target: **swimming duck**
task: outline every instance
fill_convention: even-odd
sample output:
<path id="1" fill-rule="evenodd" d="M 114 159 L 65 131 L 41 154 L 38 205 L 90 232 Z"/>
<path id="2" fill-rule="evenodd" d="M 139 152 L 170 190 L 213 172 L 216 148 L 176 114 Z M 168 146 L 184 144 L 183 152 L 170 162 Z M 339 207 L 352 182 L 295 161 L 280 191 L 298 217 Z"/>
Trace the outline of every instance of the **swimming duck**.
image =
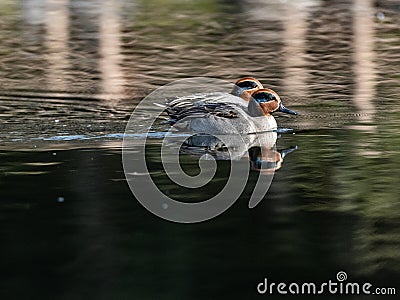
<path id="1" fill-rule="evenodd" d="M 187 128 L 199 133 L 218 134 L 245 134 L 276 130 L 277 126 L 276 120 L 271 114 L 277 111 L 294 115 L 297 115 L 297 113 L 284 107 L 279 96 L 275 91 L 266 88 L 260 89 L 258 88 L 250 92 L 250 97 L 245 108 L 241 103 L 229 101 L 225 102 L 221 100 L 216 101 L 212 97 L 193 102 L 178 100 L 172 101 L 166 109 L 170 117 L 169 123 L 172 125 L 184 119 Z"/>

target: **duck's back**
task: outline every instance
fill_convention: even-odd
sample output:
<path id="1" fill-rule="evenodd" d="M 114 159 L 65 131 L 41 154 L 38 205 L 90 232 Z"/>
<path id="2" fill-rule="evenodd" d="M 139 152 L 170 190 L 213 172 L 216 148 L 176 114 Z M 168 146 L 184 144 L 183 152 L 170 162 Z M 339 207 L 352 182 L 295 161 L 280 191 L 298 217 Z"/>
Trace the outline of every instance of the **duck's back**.
<path id="1" fill-rule="evenodd" d="M 199 107 L 207 103 L 222 103 L 238 105 L 243 108 L 247 108 L 248 102 L 240 97 L 224 92 L 214 92 L 210 93 L 198 93 L 186 96 L 176 98 L 166 104 L 169 107 L 189 107 L 194 106 Z"/>

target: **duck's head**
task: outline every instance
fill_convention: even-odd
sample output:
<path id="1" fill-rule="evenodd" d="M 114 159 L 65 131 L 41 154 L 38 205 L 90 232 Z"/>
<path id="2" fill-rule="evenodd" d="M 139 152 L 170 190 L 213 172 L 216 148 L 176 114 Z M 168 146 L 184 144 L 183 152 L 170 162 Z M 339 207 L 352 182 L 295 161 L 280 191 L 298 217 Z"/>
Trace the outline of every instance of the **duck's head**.
<path id="1" fill-rule="evenodd" d="M 283 104 L 278 94 L 274 91 L 270 89 L 264 88 L 252 92 L 251 96 L 251 100 L 249 103 L 249 113 L 255 116 L 259 116 L 263 115 L 268 116 L 275 112 L 281 112 L 294 115 L 298 115 L 296 112 L 286 108 Z"/>
<path id="2" fill-rule="evenodd" d="M 252 77 L 246 77 L 238 80 L 235 84 L 232 90 L 231 94 L 242 98 L 245 100 L 249 101 L 252 93 L 258 90 L 263 88 L 263 86 L 260 81 Z"/>

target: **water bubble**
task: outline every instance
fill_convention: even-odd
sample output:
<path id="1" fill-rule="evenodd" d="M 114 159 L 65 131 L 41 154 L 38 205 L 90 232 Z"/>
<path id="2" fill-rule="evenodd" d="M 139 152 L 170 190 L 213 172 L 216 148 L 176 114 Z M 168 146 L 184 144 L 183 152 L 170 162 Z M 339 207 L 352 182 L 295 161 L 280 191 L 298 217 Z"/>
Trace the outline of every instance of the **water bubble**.
<path id="1" fill-rule="evenodd" d="M 58 197 L 57 200 L 58 203 L 63 203 L 65 201 L 64 197 Z"/>

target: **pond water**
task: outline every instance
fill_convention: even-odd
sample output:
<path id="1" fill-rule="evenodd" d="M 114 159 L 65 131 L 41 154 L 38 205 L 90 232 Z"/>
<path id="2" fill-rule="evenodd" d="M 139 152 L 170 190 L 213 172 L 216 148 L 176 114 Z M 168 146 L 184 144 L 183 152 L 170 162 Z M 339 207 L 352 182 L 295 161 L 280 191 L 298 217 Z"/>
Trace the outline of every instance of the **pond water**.
<path id="1" fill-rule="evenodd" d="M 335 279 L 339 271 L 347 272 L 347 282 L 370 282 L 375 287 L 395 287 L 399 295 L 400 260 L 400 2 L 392 0 L 298 0 L 245 0 L 241 1 L 207 0 L 190 1 L 184 0 L 89 0 L 4 0 L 0 7 L 0 299 L 184 299 L 225 298 L 229 299 L 278 298 L 278 294 L 259 296 L 256 287 L 266 277 L 273 282 L 324 282 Z M 245 191 L 230 209 L 210 221 L 194 224 L 177 224 L 160 219 L 143 208 L 130 191 L 122 167 L 121 150 L 125 127 L 132 112 L 141 99 L 157 88 L 178 79 L 197 76 L 214 77 L 232 82 L 243 76 L 254 76 L 279 93 L 287 106 L 300 114 L 296 117 L 277 116 L 278 127 L 294 129 L 279 135 L 277 150 L 297 146 L 274 176 L 269 192 L 255 208 L 248 209 L 248 199 L 259 173 L 252 171 Z M 217 193 L 228 177 L 229 161 L 218 161 L 218 171 L 209 190 L 188 190 L 159 179 L 160 188 L 167 193 L 194 198 Z M 148 140 L 148 163 L 156 173 L 160 167 L 159 156 L 162 133 L 154 132 Z M 198 157 L 184 154 L 183 164 L 189 170 L 198 168 Z M 372 295 L 367 299 L 383 299 L 396 297 Z M 323 298 L 336 299 L 341 296 L 326 293 Z M 358 299 L 363 296 L 342 296 L 347 299 Z"/>

